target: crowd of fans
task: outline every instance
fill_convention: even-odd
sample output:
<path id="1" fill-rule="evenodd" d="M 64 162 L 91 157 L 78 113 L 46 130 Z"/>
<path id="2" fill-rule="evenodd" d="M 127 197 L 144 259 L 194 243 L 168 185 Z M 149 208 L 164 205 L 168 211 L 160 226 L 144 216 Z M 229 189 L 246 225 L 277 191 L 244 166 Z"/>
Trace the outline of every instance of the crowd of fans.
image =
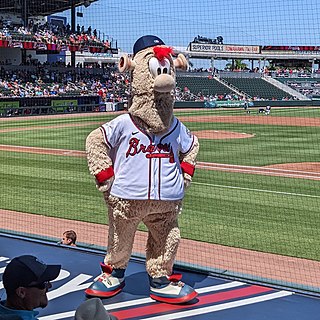
<path id="1" fill-rule="evenodd" d="M 188 72 L 197 73 L 201 73 L 218 74 L 226 72 L 250 73 L 260 73 L 268 76 L 277 77 L 289 77 L 293 78 L 295 77 L 308 78 L 312 77 L 312 74 L 320 74 L 320 69 L 312 71 L 310 68 L 306 67 L 291 68 L 283 67 L 264 67 L 258 68 L 260 67 L 255 67 L 251 69 L 247 67 L 243 69 L 237 69 L 235 66 L 233 69 L 231 65 L 227 65 L 224 69 L 211 68 L 197 67 L 191 66 Z"/>
<path id="2" fill-rule="evenodd" d="M 63 25 L 52 24 L 48 22 L 43 23 L 35 22 L 31 18 L 26 26 L 19 24 L 14 24 L 9 21 L 4 21 L 0 16 L 0 40 L 6 40 L 10 42 L 15 41 L 33 42 L 37 44 L 50 44 L 55 45 L 52 50 L 62 49 L 66 46 L 74 46 L 75 51 L 85 47 L 96 47 L 102 50 L 106 50 L 110 49 L 111 45 L 108 39 L 106 40 L 100 38 L 100 32 L 90 26 L 87 28 L 78 24 L 76 30 L 72 31 L 70 24 Z"/>
<path id="3" fill-rule="evenodd" d="M 267 75 L 271 76 L 281 81 L 293 89 L 306 96 L 310 98 L 320 95 L 320 81 L 316 80 L 320 78 L 320 70 L 313 70 L 313 72 L 308 68 L 299 67 L 301 68 L 277 68 L 276 70 L 268 71 L 267 69 Z"/>
<path id="4" fill-rule="evenodd" d="M 88 67 L 78 63 L 76 67 L 67 66 L 62 62 L 47 63 L 37 63 L 26 66 L 12 66 L 0 65 L 0 97 L 22 98 L 27 97 L 43 97 L 78 96 L 99 96 L 101 102 L 108 102 L 115 103 L 128 101 L 129 95 L 129 83 L 130 79 L 129 74 L 123 74 L 118 72 L 115 64 L 104 65 L 103 67 L 98 64 Z M 177 87 L 175 92 L 177 101 L 223 101 L 228 100 L 233 101 L 242 100 L 242 97 L 232 92 L 228 92 L 221 94 L 206 94 L 201 91 L 197 92 L 193 92 L 187 87 L 182 88 Z M 320 95 L 320 82 L 314 81 L 304 81 L 300 82 L 292 79 L 286 83 L 301 93 L 307 96 Z M 253 101 L 260 101 L 266 99 L 257 96 L 252 98 Z M 289 100 L 292 98 L 286 97 L 281 100 Z"/>
<path id="5" fill-rule="evenodd" d="M 83 68 L 61 68 L 57 70 L 46 65 L 41 65 L 32 70 L 27 68 L 5 69 L 3 65 L 0 69 L 0 97 L 15 97 L 19 98 L 26 97 L 43 97 L 71 95 L 99 95 L 102 102 L 120 102 L 128 96 L 128 75 L 117 73 L 115 66 L 111 66 L 101 69 L 98 74 L 92 74 L 89 69 Z"/>
<path id="6" fill-rule="evenodd" d="M 71 95 L 99 95 L 102 102 L 114 102 L 112 103 L 127 101 L 129 96 L 129 75 L 118 72 L 115 65 L 111 65 L 100 70 L 97 74 L 93 74 L 89 68 L 82 68 L 79 66 L 75 68 L 68 67 L 58 68 L 59 64 L 50 64 L 46 63 L 33 68 L 34 69 L 27 68 L 7 69 L 3 66 L 0 67 L 0 97 L 13 97 L 17 98 L 30 97 L 47 97 Z M 229 93 L 212 95 L 206 95 L 201 92 L 192 93 L 187 87 L 184 88 L 176 87 L 176 101 L 191 101 L 238 100 L 242 98 L 233 93 Z"/>
<path id="7" fill-rule="evenodd" d="M 274 70 L 270 70 L 267 68 L 266 67 L 264 72 L 267 76 L 268 75 L 276 77 L 289 77 L 294 78 L 307 77 L 311 77 L 312 72 L 311 72 L 310 68 L 298 67 L 300 68 L 293 68 L 279 67 Z"/>
<path id="8" fill-rule="evenodd" d="M 129 75 L 118 72 L 116 66 L 111 64 L 102 68 L 84 68 L 80 65 L 74 68 L 68 67 L 61 63 L 45 63 L 30 67 L 24 67 L 20 66 L 15 69 L 6 69 L 4 65 L 0 67 L 0 97 L 12 97 L 16 98 L 31 97 L 39 97 L 91 95 L 99 95 L 102 102 L 111 102 L 115 103 L 120 102 L 127 101 L 129 96 Z M 212 95 L 205 94 L 201 91 L 197 92 L 192 92 L 186 87 L 184 88 L 176 87 L 176 101 L 199 101 L 240 100 L 243 98 L 232 92 Z M 320 94 L 320 82 L 315 81 L 311 82 L 303 82 L 291 81 L 286 84 L 305 95 Z M 255 101 L 265 100 L 264 97 L 251 97 Z M 289 100 L 289 98 L 284 96 L 282 100 Z"/>
<path id="9" fill-rule="evenodd" d="M 312 81 L 311 79 L 307 81 L 303 80 L 290 80 L 286 81 L 286 84 L 295 90 L 306 96 L 311 98 L 315 96 L 320 96 L 320 82 L 313 80 Z"/>
<path id="10" fill-rule="evenodd" d="M 35 69 L 20 68 L 14 69 L 5 69 L 6 61 L 0 61 L 0 97 L 44 97 L 70 95 L 99 95 L 102 102 L 120 102 L 128 99 L 128 75 L 119 74 L 114 65 L 103 69 L 98 74 L 93 74 L 79 64 L 74 68 L 61 62 L 41 64 L 27 56 L 24 65 L 34 66 Z M 71 30 L 70 24 L 63 24 L 59 25 L 48 22 L 42 23 L 29 19 L 27 26 L 15 24 L 10 21 L 5 21 L 0 16 L 0 40 L 19 41 L 31 41 L 35 43 L 52 44 L 59 46 L 72 46 L 77 50 L 93 46 L 107 49 L 111 48 L 108 40 L 100 39 L 100 32 L 90 26 L 86 28 L 78 24 L 75 30 Z M 238 95 L 226 93 L 218 95 L 206 95 L 201 92 L 192 92 L 177 87 L 176 95 L 177 101 L 233 100 L 239 99 Z M 306 68 L 278 68 L 272 71 L 266 67 L 262 69 L 245 70 L 244 72 L 257 72 L 276 77 L 308 77 L 311 71 Z M 289 85 L 304 95 L 319 94 L 320 90 L 318 82 L 306 84 L 292 81 Z M 188 72 L 207 72 L 211 74 L 217 74 L 226 70 L 198 68 L 191 68 Z M 253 100 L 264 100 L 260 97 L 253 97 Z M 100 67 L 97 63 L 92 69 L 99 69 Z M 198 37 L 201 41 L 204 37 Z M 56 67 L 61 69 L 59 70 L 53 69 Z"/>

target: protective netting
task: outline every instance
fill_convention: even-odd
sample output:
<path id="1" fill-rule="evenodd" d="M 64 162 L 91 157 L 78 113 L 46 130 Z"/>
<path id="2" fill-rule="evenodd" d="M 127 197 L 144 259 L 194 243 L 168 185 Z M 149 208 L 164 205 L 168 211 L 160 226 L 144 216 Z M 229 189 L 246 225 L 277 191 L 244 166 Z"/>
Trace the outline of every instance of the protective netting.
<path id="1" fill-rule="evenodd" d="M 318 76 L 319 41 L 318 32 L 320 3 L 314 0 L 302 1 L 249 0 L 203 1 L 138 1 L 75 1 L 66 7 L 63 1 L 9 1 L 3 5 L 0 14 L 0 134 L 1 188 L 0 203 L 1 231 L 58 241 L 65 230 L 74 229 L 77 233 L 78 246 L 106 248 L 108 231 L 107 208 L 88 171 L 84 150 L 85 139 L 92 130 L 117 116 L 128 103 L 130 74 L 119 74 L 115 65 L 123 53 L 131 54 L 134 42 L 142 35 L 156 35 L 176 51 L 185 54 L 189 62 L 189 71 L 177 73 L 175 114 L 200 140 L 200 149 L 196 171 L 191 187 L 187 191 L 179 221 L 182 238 L 176 262 L 189 267 L 220 274 L 225 277 L 242 278 L 319 294 L 320 290 L 319 220 L 319 187 L 320 171 L 319 156 L 320 112 L 318 100 L 320 83 Z M 136 235 L 134 254 L 144 257 L 147 232 L 142 223 Z"/>

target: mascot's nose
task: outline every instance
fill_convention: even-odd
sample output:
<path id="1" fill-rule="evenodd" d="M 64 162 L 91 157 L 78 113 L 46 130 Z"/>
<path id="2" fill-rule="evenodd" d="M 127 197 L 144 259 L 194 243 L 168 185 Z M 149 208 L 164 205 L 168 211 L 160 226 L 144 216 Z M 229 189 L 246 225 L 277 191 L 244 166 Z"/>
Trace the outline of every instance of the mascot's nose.
<path id="1" fill-rule="evenodd" d="M 174 89 L 175 85 L 175 81 L 174 81 L 173 77 L 167 74 L 160 74 L 155 78 L 154 85 L 154 90 L 158 92 L 164 93 L 169 92 Z"/>

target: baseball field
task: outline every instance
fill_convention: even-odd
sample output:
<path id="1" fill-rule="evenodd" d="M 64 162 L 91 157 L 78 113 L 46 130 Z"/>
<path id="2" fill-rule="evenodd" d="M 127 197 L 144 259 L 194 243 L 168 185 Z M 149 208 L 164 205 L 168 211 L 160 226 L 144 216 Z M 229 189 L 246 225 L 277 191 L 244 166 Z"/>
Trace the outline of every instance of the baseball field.
<path id="1" fill-rule="evenodd" d="M 320 280 L 311 276 L 320 265 L 319 209 L 320 205 L 320 144 L 320 108 L 273 108 L 271 115 L 257 114 L 254 109 L 247 115 L 242 109 L 214 110 L 176 110 L 175 114 L 201 140 L 197 167 L 193 182 L 186 195 L 180 221 L 182 237 L 189 242 L 215 246 L 200 253 L 208 260 L 206 266 L 249 274 L 255 273 L 251 269 L 260 268 L 259 277 L 263 277 L 267 268 L 271 273 L 265 276 L 270 278 L 277 273 L 273 259 L 283 258 L 284 264 L 276 263 L 282 273 L 291 275 L 285 281 L 300 283 L 319 292 Z M 95 187 L 94 181 L 88 172 L 84 151 L 86 135 L 101 124 L 115 117 L 118 113 L 94 113 L 37 117 L 1 118 L 0 123 L 1 199 L 0 203 L 1 229 L 7 232 L 37 235 L 41 237 L 59 238 L 63 228 L 77 228 L 79 222 L 87 225 L 79 235 L 82 244 L 101 245 L 106 244 L 106 234 L 100 235 L 98 229 L 107 225 L 106 209 L 102 196 Z M 181 256 L 194 266 L 199 264 L 191 248 L 184 243 Z M 228 255 L 226 265 L 221 266 L 218 261 Z M 297 262 L 303 262 L 303 270 L 297 270 Z M 302 274 L 307 275 L 307 280 L 298 280 Z M 253 252 L 260 255 L 247 258 Z M 94 226 L 92 233 L 85 232 Z M 142 224 L 139 231 L 146 231 Z M 46 225 L 43 219 L 50 219 Z M 232 263 L 241 268 L 231 267 Z M 261 255 L 265 255 L 261 263 Z"/>

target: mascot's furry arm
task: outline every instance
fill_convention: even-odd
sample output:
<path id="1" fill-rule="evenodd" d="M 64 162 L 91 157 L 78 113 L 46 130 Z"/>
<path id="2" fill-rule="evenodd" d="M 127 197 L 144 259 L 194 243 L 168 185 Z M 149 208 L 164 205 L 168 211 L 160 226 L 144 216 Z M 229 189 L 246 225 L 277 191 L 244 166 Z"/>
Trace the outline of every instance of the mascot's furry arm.
<path id="1" fill-rule="evenodd" d="M 196 159 L 199 149 L 199 144 L 198 140 L 196 136 L 194 136 L 194 140 L 193 145 L 190 151 L 186 154 L 181 155 L 180 158 L 181 166 L 184 176 L 185 189 L 186 188 L 188 188 L 192 180 L 192 177 L 195 169 L 196 163 Z"/>
<path id="2" fill-rule="evenodd" d="M 105 142 L 100 127 L 91 132 L 88 136 L 86 140 L 86 148 L 87 160 L 90 173 L 95 177 L 96 181 L 96 185 L 99 191 L 104 192 L 108 191 L 113 183 L 114 177 L 113 164 L 109 154 L 110 149 Z"/>

